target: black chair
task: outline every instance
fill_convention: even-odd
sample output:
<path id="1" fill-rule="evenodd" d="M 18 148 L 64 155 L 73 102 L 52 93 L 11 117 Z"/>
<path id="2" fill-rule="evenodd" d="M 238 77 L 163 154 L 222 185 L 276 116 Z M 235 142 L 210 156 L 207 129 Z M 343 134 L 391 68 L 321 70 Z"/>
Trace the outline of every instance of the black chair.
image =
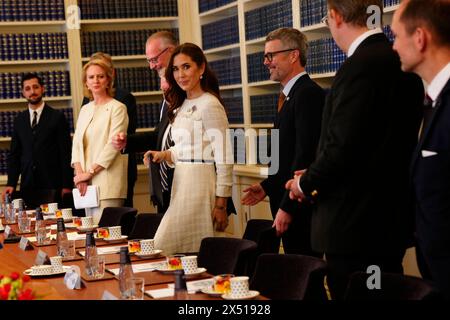
<path id="1" fill-rule="evenodd" d="M 101 218 L 99 222 L 99 227 L 121 226 L 121 231 L 123 235 L 129 235 L 135 223 L 135 218 L 137 213 L 137 209 L 128 207 L 106 207 L 103 211 Z"/>
<path id="2" fill-rule="evenodd" d="M 250 282 L 250 289 L 259 291 L 263 295 L 274 300 L 296 300 L 325 301 L 327 298 L 323 280 L 327 269 L 325 261 L 314 257 L 292 254 L 262 254 L 257 261 L 255 272 Z"/>
<path id="3" fill-rule="evenodd" d="M 163 214 L 157 213 L 156 214 L 152 213 L 141 213 L 137 214 L 134 226 L 130 234 L 129 235 L 129 239 L 150 239 L 154 238 L 154 236 L 160 223 L 162 218 L 163 218 Z"/>
<path id="4" fill-rule="evenodd" d="M 198 266 L 206 268 L 208 273 L 215 275 L 224 274 L 247 275 L 248 259 L 256 252 L 257 245 L 254 241 L 243 239 L 220 237 L 208 237 L 203 239 L 202 239 L 198 255 Z"/>
<path id="5" fill-rule="evenodd" d="M 272 228 L 273 222 L 272 220 L 258 219 L 252 219 L 247 222 L 245 231 L 243 237 L 243 239 L 251 240 L 257 243 L 257 249 L 253 258 L 249 260 L 248 273 L 250 277 L 253 274 L 258 256 L 264 253 L 278 253 L 280 246 L 281 238 L 277 236 L 275 228 Z"/>
<path id="6" fill-rule="evenodd" d="M 380 289 L 369 289 L 367 283 L 368 277 L 375 276 L 375 274 L 360 272 L 356 272 L 351 275 L 345 294 L 344 299 L 350 301 L 364 301 L 387 300 L 441 300 L 442 296 L 434 286 L 430 282 L 417 277 L 391 273 L 380 273 Z"/>

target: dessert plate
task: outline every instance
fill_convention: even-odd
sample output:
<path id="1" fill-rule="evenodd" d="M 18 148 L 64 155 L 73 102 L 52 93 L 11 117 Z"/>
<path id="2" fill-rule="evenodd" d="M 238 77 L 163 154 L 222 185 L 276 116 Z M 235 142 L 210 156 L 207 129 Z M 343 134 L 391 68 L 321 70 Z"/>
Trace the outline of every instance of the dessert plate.
<path id="1" fill-rule="evenodd" d="M 222 292 L 218 292 L 213 289 L 214 288 L 209 287 L 205 287 L 200 290 L 201 292 L 206 294 L 210 296 L 216 297 L 220 297 L 224 294 Z"/>
<path id="2" fill-rule="evenodd" d="M 23 273 L 32 277 L 45 277 L 59 275 L 64 274 L 69 270 L 72 268 L 68 266 L 63 266 L 63 271 L 59 272 L 52 272 L 44 274 L 34 274 L 32 271 L 32 269 L 28 269 L 23 272 Z"/>
<path id="3" fill-rule="evenodd" d="M 154 252 L 150 254 L 142 254 L 138 252 L 134 253 L 134 254 L 140 258 L 149 258 L 158 257 L 162 252 L 162 250 L 158 249 L 159 250 L 154 250 Z"/>
<path id="4" fill-rule="evenodd" d="M 258 296 L 260 293 L 257 291 L 250 290 L 246 296 L 237 298 L 238 297 L 234 297 L 229 294 L 225 294 L 221 295 L 222 298 L 226 300 L 245 300 L 252 299 Z"/>
<path id="5" fill-rule="evenodd" d="M 81 232 L 83 232 L 92 231 L 98 227 L 98 225 L 95 225 L 91 227 L 85 227 L 81 226 L 77 227 L 77 230 Z"/>
<path id="6" fill-rule="evenodd" d="M 112 238 L 114 239 L 106 238 L 98 238 L 99 240 L 103 240 L 110 243 L 117 243 L 122 242 L 129 237 L 127 235 L 123 235 L 119 238 Z"/>

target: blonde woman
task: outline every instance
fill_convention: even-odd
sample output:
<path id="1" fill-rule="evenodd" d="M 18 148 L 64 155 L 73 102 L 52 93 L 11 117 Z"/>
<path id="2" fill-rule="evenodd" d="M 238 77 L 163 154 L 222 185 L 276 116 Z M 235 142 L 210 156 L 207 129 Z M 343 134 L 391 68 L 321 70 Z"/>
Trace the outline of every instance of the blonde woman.
<path id="1" fill-rule="evenodd" d="M 126 132 L 128 125 L 128 119 L 126 106 L 113 98 L 113 87 L 114 83 L 113 70 L 108 62 L 101 59 L 91 59 L 83 68 L 83 75 L 84 93 L 91 101 L 81 109 L 78 119 L 73 141 L 72 154 L 72 166 L 75 171 L 74 182 L 81 195 L 85 195 L 88 185 L 97 185 L 99 189 L 99 207 L 86 210 L 86 216 L 94 216 L 94 225 L 99 223 L 104 207 L 122 207 L 127 194 L 127 170 L 128 156 L 120 154 L 111 144 L 111 139 L 115 132 Z"/>

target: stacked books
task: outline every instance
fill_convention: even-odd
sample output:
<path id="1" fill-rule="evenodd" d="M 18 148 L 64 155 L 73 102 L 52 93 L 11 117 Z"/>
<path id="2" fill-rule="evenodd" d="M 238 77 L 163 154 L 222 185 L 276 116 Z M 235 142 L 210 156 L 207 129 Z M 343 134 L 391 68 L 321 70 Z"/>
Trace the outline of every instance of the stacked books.
<path id="1" fill-rule="evenodd" d="M 0 175 L 7 175 L 8 161 L 9 154 L 9 150 L 7 149 L 0 149 Z"/>
<path id="2" fill-rule="evenodd" d="M 199 11 L 200 13 L 217 8 L 225 5 L 232 2 L 234 2 L 237 0 L 198 0 L 199 6 Z"/>
<path id="3" fill-rule="evenodd" d="M 220 60 L 216 60 L 209 63 L 211 68 L 215 73 L 218 78 L 220 86 L 226 85 L 237 84 L 241 83 L 241 69 L 240 58 L 241 57 L 238 56 Z"/>
<path id="4" fill-rule="evenodd" d="M 138 128 L 152 128 L 156 126 L 159 122 L 160 115 L 159 113 L 160 103 L 146 103 L 144 104 L 138 104 L 137 107 L 137 114 Z"/>
<path id="5" fill-rule="evenodd" d="M 124 88 L 132 92 L 156 91 L 160 91 L 160 80 L 158 76 L 155 72 L 151 72 L 148 67 L 132 67 L 128 68 L 120 68 L 116 69 L 116 75 L 117 73 L 116 82 L 117 86 Z"/>
<path id="6" fill-rule="evenodd" d="M 202 42 L 204 50 L 234 44 L 239 42 L 238 17 L 236 15 L 208 24 L 202 25 Z"/>
<path id="7" fill-rule="evenodd" d="M 236 97 L 223 97 L 222 100 L 223 100 L 226 113 L 227 113 L 228 121 L 231 124 L 241 124 L 244 122 L 243 115 L 243 105 L 242 96 L 238 96 Z"/>
<path id="8" fill-rule="evenodd" d="M 249 83 L 262 81 L 269 80 L 270 76 L 268 69 L 263 63 L 264 61 L 264 52 L 257 52 L 259 53 L 255 53 L 247 55 L 247 69 L 248 79 Z"/>
<path id="9" fill-rule="evenodd" d="M 277 111 L 278 94 L 267 94 L 263 95 L 250 96 L 251 117 L 251 123 L 273 123 L 275 119 Z"/>
<path id="10" fill-rule="evenodd" d="M 326 38 L 322 39 L 314 40 L 309 42 L 309 48 L 307 58 L 306 71 L 310 74 L 320 74 L 333 72 L 337 71 L 345 60 L 346 56 L 342 50 L 336 45 L 335 41 L 331 38 Z"/>
<path id="11" fill-rule="evenodd" d="M 327 15 L 327 0 L 301 0 L 300 7 L 300 13 L 301 27 L 311 26 L 320 23 L 322 18 Z"/>
<path id="12" fill-rule="evenodd" d="M 2 0 L 0 3 L 0 21 L 42 21 L 65 20 L 64 0 Z"/>

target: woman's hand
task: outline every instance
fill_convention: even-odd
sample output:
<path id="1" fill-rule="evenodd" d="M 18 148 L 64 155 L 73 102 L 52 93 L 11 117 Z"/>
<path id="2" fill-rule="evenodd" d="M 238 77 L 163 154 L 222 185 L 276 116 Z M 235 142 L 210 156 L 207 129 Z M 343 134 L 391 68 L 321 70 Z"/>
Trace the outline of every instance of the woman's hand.
<path id="1" fill-rule="evenodd" d="M 81 196 L 84 196 L 86 193 L 88 184 L 86 183 L 88 182 L 81 182 L 77 184 L 76 185 L 76 186 L 79 191 Z"/>
<path id="2" fill-rule="evenodd" d="M 82 182 L 87 182 L 91 180 L 92 178 L 92 174 L 85 172 L 78 174 L 74 177 L 74 181 L 75 185 L 77 185 Z"/>

